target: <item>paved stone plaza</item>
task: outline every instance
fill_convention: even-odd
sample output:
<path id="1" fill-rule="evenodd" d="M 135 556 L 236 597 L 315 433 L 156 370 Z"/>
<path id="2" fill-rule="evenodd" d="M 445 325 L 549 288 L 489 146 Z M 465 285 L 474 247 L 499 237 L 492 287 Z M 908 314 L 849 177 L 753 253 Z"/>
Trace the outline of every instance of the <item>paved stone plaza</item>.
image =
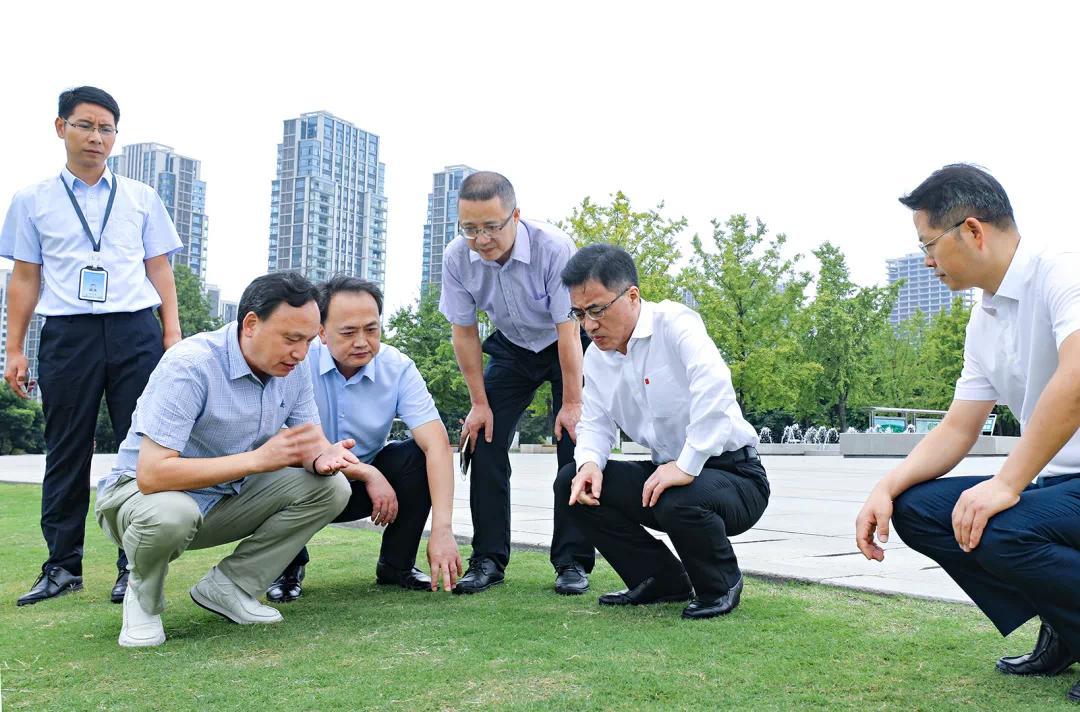
<path id="1" fill-rule="evenodd" d="M 773 491 L 769 507 L 755 528 L 733 539 L 742 567 L 747 573 L 804 580 L 846 587 L 956 601 L 970 601 L 934 562 L 907 548 L 894 533 L 890 539 L 884 564 L 865 560 L 854 544 L 853 523 L 860 506 L 876 481 L 899 460 L 889 458 L 845 458 L 837 456 L 765 456 L 764 461 Z M 555 455 L 542 454 L 512 454 L 512 537 L 515 544 L 532 547 L 548 547 L 552 529 L 552 482 L 556 469 Z M 0 482 L 40 483 L 44 466 L 44 455 L 0 457 Z M 456 479 L 454 532 L 467 540 L 471 533 L 467 482 Z M 1000 467 L 1003 457 L 972 457 L 964 460 L 954 474 L 992 474 Z M 108 472 L 116 456 L 99 454 L 93 458 L 92 481 Z M 88 533 L 89 547 L 97 533 L 95 528 Z"/>

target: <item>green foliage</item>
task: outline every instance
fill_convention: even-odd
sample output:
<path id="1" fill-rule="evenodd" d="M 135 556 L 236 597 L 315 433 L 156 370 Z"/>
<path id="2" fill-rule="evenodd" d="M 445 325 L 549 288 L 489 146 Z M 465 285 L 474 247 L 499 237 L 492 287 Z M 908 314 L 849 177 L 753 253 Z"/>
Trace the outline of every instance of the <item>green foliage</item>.
<path id="1" fill-rule="evenodd" d="M 458 367 L 451 342 L 451 326 L 438 310 L 438 293 L 434 292 L 423 296 L 419 301 L 400 309 L 390 317 L 387 326 L 386 342 L 398 348 L 415 362 L 419 371 L 424 378 L 453 442 L 460 431 L 460 423 L 470 410 L 470 401 L 467 387 Z"/>
<path id="2" fill-rule="evenodd" d="M 94 451 L 97 453 L 117 453 L 119 442 L 118 444 L 109 414 L 104 396 L 99 405 L 94 438 Z"/>
<path id="3" fill-rule="evenodd" d="M 44 418 L 40 403 L 34 400 L 25 400 L 16 395 L 6 383 L 0 385 L 0 455 L 36 454 L 44 452 Z"/>
<path id="4" fill-rule="evenodd" d="M 821 369 L 801 354 L 793 325 L 803 305 L 805 288 L 811 278 L 809 273 L 796 271 L 800 257 L 786 258 L 782 253 L 787 238 L 781 233 L 769 239 L 766 225 L 759 220 L 752 229 L 745 215 L 733 215 L 724 223 L 714 219 L 711 249 L 707 250 L 697 236 L 692 239 L 693 255 L 689 266 L 681 273 L 679 282 L 694 298 L 707 329 L 730 367 L 737 399 L 745 411 L 762 412 L 788 407 L 796 398 L 804 384 Z"/>
<path id="5" fill-rule="evenodd" d="M 672 219 L 662 216 L 663 202 L 659 203 L 655 209 L 642 212 L 632 210 L 629 198 L 619 190 L 612 196 L 610 205 L 599 205 L 586 196 L 580 206 L 574 208 L 566 222 L 558 223 L 560 227 L 573 237 L 579 247 L 599 242 L 617 245 L 627 251 L 634 259 L 639 274 L 639 287 L 644 298 L 651 301 L 678 298 L 672 268 L 682 256 L 676 240 L 687 224 L 686 218 Z"/>
<path id="6" fill-rule="evenodd" d="M 222 322 L 218 317 L 210 315 L 210 303 L 203 291 L 198 277 L 185 265 L 176 265 L 174 269 L 180 326 L 184 338 L 197 333 L 214 330 L 222 326 Z"/>

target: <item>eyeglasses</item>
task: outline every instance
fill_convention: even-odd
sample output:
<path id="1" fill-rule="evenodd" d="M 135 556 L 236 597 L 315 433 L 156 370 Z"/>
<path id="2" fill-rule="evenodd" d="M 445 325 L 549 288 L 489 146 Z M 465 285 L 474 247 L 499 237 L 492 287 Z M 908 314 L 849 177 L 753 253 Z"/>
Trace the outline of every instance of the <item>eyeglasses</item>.
<path id="1" fill-rule="evenodd" d="M 64 121 L 67 125 L 80 131 L 80 132 L 89 133 L 96 131 L 104 138 L 110 138 L 116 135 L 118 131 L 115 127 L 108 125 L 96 126 L 85 121 L 81 121 L 73 123 L 64 119 Z"/>
<path id="2" fill-rule="evenodd" d="M 628 292 L 631 286 L 626 286 L 616 297 L 606 304 L 601 306 L 591 306 L 584 309 L 573 308 L 569 311 L 568 316 L 581 324 L 587 317 L 595 321 L 599 321 L 604 315 L 607 310 L 620 298 Z"/>
<path id="3" fill-rule="evenodd" d="M 488 237 L 503 229 L 513 217 L 516 210 L 516 206 L 507 218 L 498 225 L 492 225 L 490 224 L 478 227 L 474 226 L 464 227 L 459 222 L 458 229 L 458 233 L 468 240 L 473 240 L 482 235 Z"/>
<path id="4" fill-rule="evenodd" d="M 919 242 L 919 247 L 923 254 L 929 256 L 933 253 L 932 245 L 949 233 L 964 225 L 968 218 L 966 216 L 965 218 L 927 242 Z M 988 222 L 981 218 L 973 218 L 981 222 Z"/>

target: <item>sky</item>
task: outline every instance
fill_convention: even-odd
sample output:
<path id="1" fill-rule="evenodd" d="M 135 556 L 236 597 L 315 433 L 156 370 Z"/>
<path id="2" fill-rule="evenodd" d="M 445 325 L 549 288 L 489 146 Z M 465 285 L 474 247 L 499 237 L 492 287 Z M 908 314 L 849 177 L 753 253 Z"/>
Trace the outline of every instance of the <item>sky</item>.
<path id="1" fill-rule="evenodd" d="M 524 218 L 564 219 L 587 195 L 600 202 L 622 189 L 641 210 L 665 201 L 664 214 L 689 220 L 680 248 L 697 232 L 708 242 L 712 219 L 745 212 L 788 236 L 790 251 L 806 254 L 828 239 L 844 250 L 855 281 L 867 285 L 885 282 L 885 260 L 916 249 L 910 212 L 895 200 L 943 164 L 966 160 L 987 167 L 1009 191 L 1021 233 L 1043 243 L 1073 240 L 1070 207 L 1077 191 L 1080 44 L 1075 38 L 1080 8 L 1069 3 L 927 2 L 585 2 L 503 3 L 355 2 L 165 3 L 116 1 L 102 4 L 6 4 L 2 12 L 0 109 L 7 129 L 0 172 L 0 211 L 19 188 L 58 173 L 65 155 L 53 128 L 58 92 L 82 84 L 100 85 L 115 96 L 122 110 L 115 152 L 130 143 L 158 141 L 202 162 L 209 219 L 208 279 L 235 301 L 248 281 L 266 270 L 271 184 L 284 119 L 323 108 L 381 137 L 388 203 L 387 308 L 408 304 L 419 292 L 423 227 L 433 172 L 453 163 L 502 172 L 514 183 Z"/>

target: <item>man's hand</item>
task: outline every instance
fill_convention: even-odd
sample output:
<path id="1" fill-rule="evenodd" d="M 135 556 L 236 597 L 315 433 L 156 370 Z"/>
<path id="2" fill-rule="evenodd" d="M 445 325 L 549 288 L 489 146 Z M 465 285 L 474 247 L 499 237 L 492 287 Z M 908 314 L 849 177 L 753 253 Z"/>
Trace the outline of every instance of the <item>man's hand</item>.
<path id="1" fill-rule="evenodd" d="M 493 414 L 490 406 L 474 404 L 466 418 L 462 428 L 461 437 L 459 444 L 459 449 L 464 445 L 466 434 L 470 434 L 471 451 L 475 451 L 479 431 L 483 429 L 486 442 L 491 443 L 493 439 Z"/>
<path id="2" fill-rule="evenodd" d="M 181 332 L 177 331 L 170 331 L 172 330 L 163 332 L 163 349 L 166 351 L 180 342 L 183 338 Z"/>
<path id="3" fill-rule="evenodd" d="M 956 541 L 962 550 L 969 553 L 977 547 L 987 524 L 991 518 L 1003 510 L 1013 507 L 1019 500 L 1019 494 L 1007 485 L 996 478 L 990 478 L 968 489 L 961 494 L 953 510 L 952 521 Z"/>
<path id="4" fill-rule="evenodd" d="M 395 491 L 383 474 L 376 468 L 370 467 L 366 476 L 363 480 L 367 494 L 372 503 L 371 521 L 377 525 L 384 526 L 391 524 L 396 520 L 399 506 Z"/>
<path id="5" fill-rule="evenodd" d="M 591 506 L 598 506 L 602 488 L 603 474 L 599 467 L 596 463 L 590 462 L 582 466 L 573 479 L 569 504 L 572 506 L 579 503 Z"/>
<path id="6" fill-rule="evenodd" d="M 668 462 L 658 467 L 646 481 L 642 493 L 642 507 L 654 507 L 665 490 L 671 487 L 691 485 L 695 478 L 691 475 L 681 470 L 675 462 Z"/>
<path id="7" fill-rule="evenodd" d="M 428 541 L 427 554 L 431 577 L 431 590 L 437 592 L 441 578 L 443 590 L 449 592 L 456 586 L 458 577 L 463 575 L 463 563 L 451 530 L 448 528 L 432 531 Z"/>
<path id="8" fill-rule="evenodd" d="M 582 408 L 580 404 L 563 403 L 555 419 L 554 428 L 555 441 L 557 442 L 561 439 L 564 428 L 569 435 L 572 442 L 576 443 L 576 427 L 580 420 Z"/>
<path id="9" fill-rule="evenodd" d="M 883 561 L 885 554 L 884 549 L 875 542 L 874 537 L 875 531 L 877 535 L 877 541 L 883 544 L 888 541 L 889 533 L 889 524 L 893 510 L 892 498 L 882 489 L 875 487 L 864 504 L 857 517 L 856 524 L 856 542 L 859 549 L 868 560 Z"/>
<path id="10" fill-rule="evenodd" d="M 290 466 L 301 467 L 309 464 L 303 461 L 325 440 L 319 425 L 312 423 L 308 423 L 295 427 L 283 428 L 255 451 L 259 461 L 258 472 L 271 472 Z"/>
<path id="11" fill-rule="evenodd" d="M 358 458 L 350 450 L 356 444 L 354 439 L 346 438 L 320 453 L 314 460 L 314 474 L 325 476 L 334 474 L 351 466 L 359 464 Z"/>
<path id="12" fill-rule="evenodd" d="M 36 383 L 29 380 L 28 361 L 23 351 L 9 351 L 6 355 L 6 365 L 4 377 L 13 392 L 21 398 L 26 399 Z"/>

